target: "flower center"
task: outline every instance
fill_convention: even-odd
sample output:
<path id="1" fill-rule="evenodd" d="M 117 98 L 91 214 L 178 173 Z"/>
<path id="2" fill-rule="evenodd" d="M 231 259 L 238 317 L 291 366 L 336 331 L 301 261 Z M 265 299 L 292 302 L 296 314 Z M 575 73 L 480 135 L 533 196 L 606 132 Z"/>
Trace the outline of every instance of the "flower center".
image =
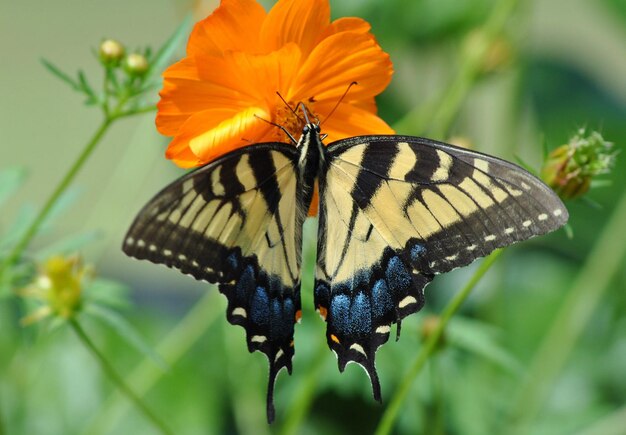
<path id="1" fill-rule="evenodd" d="M 289 108 L 283 102 L 277 104 L 273 119 L 275 123 L 281 126 L 293 136 L 297 140 L 298 140 L 305 125 L 305 121 L 303 116 L 300 112 L 299 103 L 294 103 L 289 100 Z M 285 132 L 280 129 L 276 128 L 274 134 L 277 141 L 290 143 L 292 141 Z M 309 120 L 315 120 L 316 116 L 313 102 L 310 102 L 305 105 Z M 290 107 L 296 107 L 296 112 L 292 111 Z"/>

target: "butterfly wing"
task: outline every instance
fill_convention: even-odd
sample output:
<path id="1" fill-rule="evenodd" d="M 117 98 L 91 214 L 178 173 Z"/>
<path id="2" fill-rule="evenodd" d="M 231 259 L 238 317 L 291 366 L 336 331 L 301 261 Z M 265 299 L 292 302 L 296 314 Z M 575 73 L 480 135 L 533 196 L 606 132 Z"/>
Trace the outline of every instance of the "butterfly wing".
<path id="1" fill-rule="evenodd" d="M 273 388 L 276 375 L 285 366 L 291 374 L 292 365 L 294 324 L 300 314 L 300 273 L 302 225 L 307 210 L 298 210 L 296 165 L 297 157 L 295 147 L 284 144 L 258 144 L 235 151 L 175 181 L 155 196 L 141 211 L 128 231 L 122 250 L 130 256 L 175 268 L 198 279 L 219 284 L 219 289 L 228 299 L 227 318 L 230 323 L 245 327 L 249 352 L 260 351 L 267 355 L 271 367 L 268 393 L 268 419 L 273 419 Z"/>
<path id="2" fill-rule="evenodd" d="M 424 304 L 423 288 L 438 274 L 466 265 L 498 248 L 555 230 L 567 222 L 568 214 L 560 199 L 542 182 L 518 166 L 496 158 L 427 139 L 397 136 L 371 136 L 351 138 L 333 143 L 328 148 L 325 174 L 320 178 L 320 221 L 315 292 L 315 306 L 327 320 L 327 342 L 337 355 L 341 371 L 349 361 L 357 362 L 365 368 L 371 379 L 375 398 L 380 400 L 380 389 L 374 363 L 376 349 L 388 340 L 391 324 L 420 309 Z"/>

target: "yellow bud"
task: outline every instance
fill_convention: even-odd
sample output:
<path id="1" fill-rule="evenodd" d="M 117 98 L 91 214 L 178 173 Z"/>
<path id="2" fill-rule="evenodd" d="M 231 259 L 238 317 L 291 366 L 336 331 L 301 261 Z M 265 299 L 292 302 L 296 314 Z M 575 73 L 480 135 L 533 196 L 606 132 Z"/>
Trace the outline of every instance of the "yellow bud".
<path id="1" fill-rule="evenodd" d="M 100 45 L 99 50 L 99 55 L 101 60 L 104 65 L 111 66 L 117 66 L 124 56 L 125 50 L 122 44 L 115 40 L 111 39 L 108 39 L 103 41 Z"/>
<path id="2" fill-rule="evenodd" d="M 137 53 L 133 53 L 128 55 L 125 59 L 124 64 L 124 68 L 129 75 L 134 76 L 141 76 L 147 72 L 149 68 L 149 63 L 145 56 Z"/>

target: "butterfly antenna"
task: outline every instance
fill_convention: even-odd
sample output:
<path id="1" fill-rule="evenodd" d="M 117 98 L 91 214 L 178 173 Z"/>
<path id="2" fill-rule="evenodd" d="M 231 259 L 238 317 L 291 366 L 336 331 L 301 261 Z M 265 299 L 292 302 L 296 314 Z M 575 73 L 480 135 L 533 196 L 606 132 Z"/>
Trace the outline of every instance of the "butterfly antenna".
<path id="1" fill-rule="evenodd" d="M 339 99 L 336 104 L 333 108 L 320 124 L 321 125 L 328 119 L 331 117 L 331 116 L 336 110 L 340 104 L 346 96 L 352 86 L 357 85 L 358 85 L 358 82 L 354 81 L 349 84 L 347 88 L 343 94 Z"/>
<path id="2" fill-rule="evenodd" d="M 255 114 L 254 113 L 254 117 L 269 124 L 282 130 L 289 138 L 293 144 L 297 144 L 297 141 L 286 128 L 281 125 L 265 119 Z"/>
<path id="3" fill-rule="evenodd" d="M 304 103 L 300 103 L 300 106 L 304 116 L 304 121 L 307 125 L 311 123 L 309 119 L 306 107 Z"/>
<path id="4" fill-rule="evenodd" d="M 281 100 L 285 105 L 301 122 L 304 122 L 304 120 L 298 115 L 296 110 L 294 110 L 287 101 L 283 98 L 281 94 L 277 91 L 276 93 Z"/>

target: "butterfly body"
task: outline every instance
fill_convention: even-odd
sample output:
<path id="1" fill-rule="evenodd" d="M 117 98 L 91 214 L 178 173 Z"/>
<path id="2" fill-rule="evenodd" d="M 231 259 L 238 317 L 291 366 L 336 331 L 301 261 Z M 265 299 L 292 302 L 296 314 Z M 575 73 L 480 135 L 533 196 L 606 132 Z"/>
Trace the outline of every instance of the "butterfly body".
<path id="1" fill-rule="evenodd" d="M 404 136 L 361 136 L 323 145 L 318 124 L 307 123 L 297 144 L 265 143 L 238 149 L 173 182 L 158 194 L 140 212 L 126 236 L 123 249 L 128 255 L 173 267 L 202 280 L 219 284 L 219 289 L 228 299 L 227 320 L 245 328 L 248 350 L 265 352 L 271 365 L 267 403 L 268 420 L 274 419 L 273 390 L 277 373 L 284 367 L 291 372 L 294 349 L 294 325 L 301 317 L 300 284 L 302 228 L 317 185 L 319 197 L 318 245 L 314 289 L 315 307 L 327 323 L 327 344 L 337 355 L 340 371 L 351 361 L 360 364 L 369 375 L 375 399 L 380 400 L 380 387 L 375 367 L 375 352 L 389 338 L 392 325 L 424 306 L 423 289 L 437 274 L 465 265 L 497 248 L 555 230 L 567 222 L 567 211 L 556 195 L 537 178 L 515 165 L 496 158 L 427 139 Z"/>

